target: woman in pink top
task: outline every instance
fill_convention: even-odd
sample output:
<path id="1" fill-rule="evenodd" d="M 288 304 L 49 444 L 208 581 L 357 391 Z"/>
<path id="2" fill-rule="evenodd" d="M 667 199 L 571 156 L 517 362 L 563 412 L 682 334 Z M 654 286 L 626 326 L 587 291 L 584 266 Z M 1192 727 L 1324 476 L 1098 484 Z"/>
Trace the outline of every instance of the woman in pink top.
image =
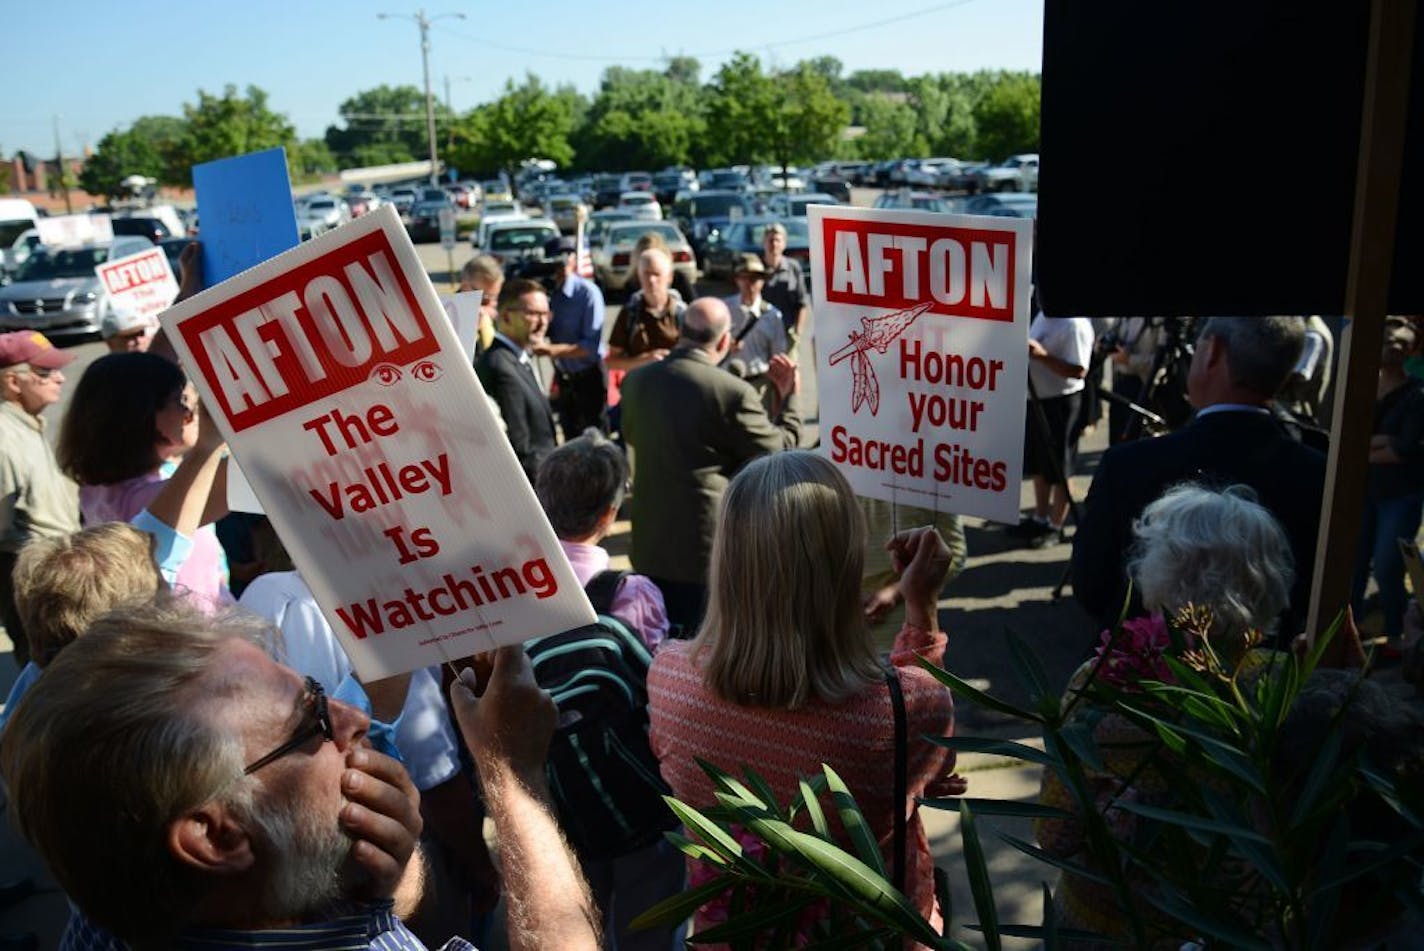
<path id="1" fill-rule="evenodd" d="M 156 502 L 168 477 L 165 463 L 192 450 L 199 436 L 196 394 L 176 364 L 152 353 L 128 352 L 103 355 L 85 370 L 67 408 L 56 453 L 62 469 L 80 485 L 80 512 L 87 526 L 110 521 L 129 522 Z M 193 541 L 192 553 L 178 570 L 174 586 L 210 606 L 231 602 L 225 583 L 222 551 L 211 523 L 226 513 L 226 478 L 222 473 L 214 480 Z"/>
<path id="2" fill-rule="evenodd" d="M 823 763 L 835 769 L 856 797 L 881 845 L 887 869 L 893 866 L 892 846 L 896 812 L 908 815 L 905 890 L 921 913 L 938 926 L 940 915 L 933 896 L 933 862 L 913 798 L 962 793 L 964 781 L 951 774 L 954 754 L 921 738 L 953 732 L 951 694 L 913 662 L 917 655 L 939 664 L 947 641 L 937 624 L 937 597 L 952 560 L 947 546 L 932 527 L 905 533 L 890 541 L 906 602 L 906 617 L 890 658 L 903 690 L 908 722 L 907 800 L 894 798 L 894 714 L 887 683 L 859 602 L 866 524 L 849 485 L 829 461 L 809 452 L 782 452 L 752 462 L 733 480 L 724 497 L 711 556 L 708 614 L 695 640 L 667 643 L 655 658 L 649 676 L 652 749 L 660 760 L 662 774 L 678 798 L 696 807 L 714 805 L 713 787 L 694 759 L 701 758 L 736 774 L 749 766 L 765 779 L 783 804 L 798 794 L 797 778 L 819 774 Z"/>

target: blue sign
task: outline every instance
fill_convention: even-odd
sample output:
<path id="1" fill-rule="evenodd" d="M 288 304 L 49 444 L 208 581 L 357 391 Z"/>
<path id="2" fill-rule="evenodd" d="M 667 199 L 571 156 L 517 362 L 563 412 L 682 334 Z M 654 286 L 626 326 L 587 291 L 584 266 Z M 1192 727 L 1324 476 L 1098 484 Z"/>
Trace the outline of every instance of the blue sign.
<path id="1" fill-rule="evenodd" d="M 298 245 L 299 237 L 285 152 L 281 147 L 197 165 L 192 169 L 199 216 L 204 285 L 210 287 Z"/>

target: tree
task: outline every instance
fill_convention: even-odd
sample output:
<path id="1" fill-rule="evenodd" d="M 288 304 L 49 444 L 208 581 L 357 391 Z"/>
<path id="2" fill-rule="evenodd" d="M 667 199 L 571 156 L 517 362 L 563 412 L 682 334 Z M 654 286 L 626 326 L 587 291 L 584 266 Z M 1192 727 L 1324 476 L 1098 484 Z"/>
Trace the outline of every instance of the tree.
<path id="1" fill-rule="evenodd" d="M 779 111 L 780 100 L 772 79 L 763 72 L 759 58 L 751 54 L 739 51 L 720 68 L 706 89 L 706 108 L 707 122 L 706 159 L 709 164 L 722 165 L 762 162 L 773 158 L 772 144 Z"/>
<path id="2" fill-rule="evenodd" d="M 655 168 L 686 164 L 691 160 L 693 147 L 703 136 L 705 125 L 701 119 L 697 87 L 654 70 L 634 70 L 614 66 L 605 71 L 599 92 L 589 107 L 585 121 L 575 135 L 575 148 L 582 166 L 597 169 Z"/>
<path id="3" fill-rule="evenodd" d="M 120 183 L 132 175 L 147 177 L 165 184 L 184 184 L 187 180 L 189 166 L 182 158 L 182 143 L 186 128 L 184 120 L 171 116 L 147 116 L 136 119 L 127 130 L 114 129 L 99 140 L 93 155 L 88 158 L 76 184 L 92 195 L 114 198 L 127 197 L 131 192 Z"/>
<path id="4" fill-rule="evenodd" d="M 670 58 L 664 71 L 664 75 L 671 81 L 689 86 L 695 89 L 700 86 L 700 63 L 696 58 L 688 56 L 675 56 Z"/>
<path id="5" fill-rule="evenodd" d="M 550 159 L 563 167 L 572 161 L 574 153 L 569 141 L 574 121 L 574 96 L 563 88 L 552 94 L 533 73 L 528 73 L 523 84 L 516 86 L 512 79 L 508 80 L 499 99 L 478 107 L 465 117 L 456 128 L 453 146 L 448 157 L 452 163 L 464 169 L 499 170 L 512 174 L 522 161 L 532 158 Z"/>
<path id="6" fill-rule="evenodd" d="M 898 69 L 871 69 L 852 72 L 845 81 L 850 88 L 867 93 L 877 92 L 900 93 L 907 91 L 907 81 Z"/>
<path id="7" fill-rule="evenodd" d="M 903 100 L 882 94 L 874 94 L 866 97 L 862 113 L 865 132 L 857 141 L 860 158 L 878 160 L 925 156 L 928 151 L 916 132 L 917 119 L 913 108 Z"/>
<path id="8" fill-rule="evenodd" d="M 339 163 L 323 139 L 311 138 L 299 142 L 289 148 L 288 155 L 290 174 L 293 179 L 314 180 L 325 174 L 336 172 L 339 167 Z"/>
<path id="9" fill-rule="evenodd" d="M 331 126 L 325 132 L 325 145 L 348 165 L 389 164 L 411 161 L 428 156 L 428 144 L 425 95 L 414 85 L 390 86 L 382 85 L 359 93 L 343 101 L 338 110 L 346 128 Z M 438 130 L 442 132 L 453 118 L 444 104 L 437 101 L 433 106 Z M 356 161 L 358 156 L 380 159 L 376 162 Z"/>
<path id="10" fill-rule="evenodd" d="M 184 104 L 187 128 L 181 144 L 182 159 L 187 166 L 275 147 L 294 145 L 296 138 L 295 130 L 285 115 L 269 110 L 267 93 L 255 86 L 247 86 L 244 95 L 238 95 L 235 85 L 228 84 L 221 96 L 211 95 L 199 89 L 197 105 Z"/>
<path id="11" fill-rule="evenodd" d="M 136 175 L 160 179 L 164 170 L 162 157 L 152 142 L 131 130 L 111 131 L 100 139 L 92 156 L 88 158 L 78 180 L 79 187 L 91 195 L 118 198 L 128 196 L 131 192 L 121 183 L 130 176 Z"/>
<path id="12" fill-rule="evenodd" d="M 776 110 L 774 128 L 773 158 L 783 169 L 792 164 L 818 161 L 833 153 L 850 117 L 850 107 L 834 96 L 827 76 L 804 60 L 791 70 L 777 75 L 772 80 L 776 96 Z"/>
<path id="13" fill-rule="evenodd" d="M 1038 76 L 1025 73 L 1009 73 L 1001 76 L 988 90 L 975 109 L 975 117 L 978 133 L 978 146 L 981 156 L 993 159 L 1001 159 L 1011 154 L 1022 152 L 1037 152 L 1040 139 L 1040 81 Z"/>

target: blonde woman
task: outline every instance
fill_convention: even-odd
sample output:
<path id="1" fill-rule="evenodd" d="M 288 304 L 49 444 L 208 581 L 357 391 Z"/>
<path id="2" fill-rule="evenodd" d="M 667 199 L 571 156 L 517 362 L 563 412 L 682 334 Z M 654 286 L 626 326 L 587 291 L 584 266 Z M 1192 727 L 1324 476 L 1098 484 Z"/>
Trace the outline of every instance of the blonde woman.
<path id="1" fill-rule="evenodd" d="M 822 763 L 831 765 L 850 786 L 879 841 L 889 869 L 896 812 L 908 815 L 905 890 L 922 914 L 937 923 L 931 857 L 913 797 L 962 793 L 963 781 L 951 774 L 953 754 L 921 738 L 952 733 L 953 712 L 950 694 L 913 662 L 917 655 L 939 664 L 947 641 L 937 622 L 937 597 L 952 560 L 947 546 L 932 528 L 902 534 L 890 542 L 906 601 L 906 618 L 890 657 L 902 688 L 908 720 L 907 799 L 894 800 L 894 718 L 888 683 L 865 622 L 860 593 L 866 524 L 848 483 L 828 461 L 812 453 L 789 450 L 751 462 L 731 483 L 723 500 L 712 550 L 708 612 L 696 638 L 688 642 L 667 642 L 654 660 L 649 677 L 651 740 L 663 775 L 679 799 L 699 807 L 715 803 L 710 782 L 694 761 L 699 757 L 737 774 L 749 766 L 768 782 L 783 803 L 795 797 L 798 778 L 820 774 Z"/>

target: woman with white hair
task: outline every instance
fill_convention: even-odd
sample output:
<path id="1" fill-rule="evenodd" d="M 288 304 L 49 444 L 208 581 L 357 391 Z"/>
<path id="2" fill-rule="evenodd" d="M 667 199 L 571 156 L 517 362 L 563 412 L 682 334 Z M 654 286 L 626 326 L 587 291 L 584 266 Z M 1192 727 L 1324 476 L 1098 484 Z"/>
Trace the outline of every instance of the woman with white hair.
<path id="1" fill-rule="evenodd" d="M 1134 525 L 1135 540 L 1127 567 L 1147 611 L 1169 616 L 1188 604 L 1209 610 L 1214 620 L 1213 633 L 1237 636 L 1254 629 L 1269 639 L 1288 603 L 1295 570 L 1288 539 L 1275 517 L 1257 502 L 1255 494 L 1248 486 L 1234 485 L 1218 491 L 1188 482 L 1171 488 L 1147 507 Z"/>
<path id="2" fill-rule="evenodd" d="M 809 452 L 789 451 L 758 458 L 734 478 L 723 499 L 711 555 L 708 610 L 694 640 L 666 643 L 655 658 L 649 676 L 651 741 L 664 777 L 680 800 L 699 807 L 716 803 L 711 782 L 695 762 L 699 758 L 736 774 L 750 767 L 768 783 L 783 804 L 797 795 L 799 778 L 820 773 L 823 762 L 836 770 L 856 797 L 891 869 L 896 814 L 906 818 L 905 893 L 932 924 L 940 917 L 933 897 L 933 862 L 914 797 L 958 794 L 964 782 L 951 774 L 954 754 L 923 739 L 953 732 L 951 694 L 915 663 L 916 656 L 940 664 L 947 639 L 937 624 L 937 599 L 952 557 L 934 528 L 905 532 L 888 543 L 901 574 L 907 617 L 891 652 L 892 669 L 882 668 L 864 618 L 860 595 L 866 525 L 850 485 L 828 460 Z M 895 799 L 894 715 L 889 677 L 899 683 L 907 718 L 907 796 Z M 697 920 L 705 928 L 717 909 L 704 906 Z"/>
<path id="3" fill-rule="evenodd" d="M 1063 700 L 1067 704 L 1091 679 L 1130 692 L 1143 680 L 1170 681 L 1174 678 L 1163 658 L 1174 649 L 1167 623 L 1188 605 L 1207 612 L 1212 624 L 1204 633 L 1212 649 L 1228 669 L 1238 669 L 1252 646 L 1273 633 L 1289 598 L 1294 572 L 1289 542 L 1281 526 L 1244 485 L 1217 490 L 1189 483 L 1172 487 L 1147 507 L 1134 525 L 1135 539 L 1128 570 L 1150 616 L 1123 621 L 1120 631 L 1104 631 L 1096 656 L 1083 664 L 1072 677 Z M 1100 768 L 1084 763 L 1086 780 L 1115 832 L 1123 824 L 1122 811 L 1109 808 L 1119 798 L 1155 805 L 1171 804 L 1171 791 L 1161 771 L 1142 767 L 1142 756 L 1152 751 L 1154 738 L 1121 715 L 1084 702 L 1075 708 L 1074 719 L 1090 731 L 1101 758 Z M 1055 892 L 1060 926 L 1126 939 L 1131 937 L 1111 886 L 1065 871 Z M 1047 853 L 1092 869 L 1095 865 L 1082 820 L 1040 819 L 1035 825 L 1039 844 Z M 1055 770 L 1044 769 L 1040 803 L 1072 812 L 1078 804 Z M 1175 950 L 1183 944 L 1183 928 L 1139 900 L 1139 911 L 1160 926 L 1162 938 L 1150 947 Z M 1075 950 L 1114 946 L 1109 943 L 1074 942 Z"/>

